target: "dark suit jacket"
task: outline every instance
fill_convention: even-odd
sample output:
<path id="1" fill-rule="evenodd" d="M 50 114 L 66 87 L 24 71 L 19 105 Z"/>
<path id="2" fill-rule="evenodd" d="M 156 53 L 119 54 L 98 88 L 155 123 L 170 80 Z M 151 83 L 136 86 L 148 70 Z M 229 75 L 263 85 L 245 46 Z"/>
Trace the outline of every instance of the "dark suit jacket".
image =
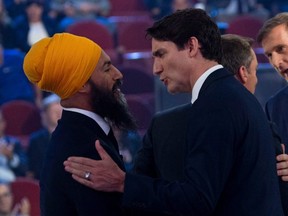
<path id="1" fill-rule="evenodd" d="M 43 128 L 31 134 L 27 154 L 29 160 L 28 161 L 28 171 L 32 172 L 34 174 L 34 178 L 38 180 L 40 179 L 40 174 L 42 169 L 43 161 L 45 154 L 50 138 L 51 134 L 49 132 L 46 128 Z"/>
<path id="2" fill-rule="evenodd" d="M 281 90 L 267 102 L 265 108 L 266 114 L 269 120 L 276 125 L 273 127 L 277 127 L 277 132 L 279 132 L 278 136 L 280 140 L 280 142 L 285 144 L 286 148 L 286 152 L 287 154 L 288 134 L 288 117 L 287 113 L 288 101 L 288 87 L 286 87 Z M 288 183 L 282 181 L 280 177 L 279 180 L 280 188 L 282 204 L 284 211 L 285 215 L 288 216 Z M 276 151 L 276 154 L 282 154 L 282 151 Z"/>
<path id="3" fill-rule="evenodd" d="M 269 120 L 273 122 L 277 125 L 279 132 L 283 142 L 287 145 L 288 143 L 288 114 L 287 110 L 288 104 L 288 86 L 281 90 L 275 95 L 267 101 L 265 109 L 266 113 L 266 114 Z"/>
<path id="4" fill-rule="evenodd" d="M 156 117 L 152 122 L 144 143 L 144 147 L 137 161 L 146 160 L 151 161 L 146 167 L 140 162 L 136 162 L 136 171 L 156 178 L 126 173 L 125 188 L 123 199 L 123 205 L 148 211 L 152 210 L 173 215 L 215 215 L 228 216 L 283 215 L 280 198 L 275 165 L 275 152 L 271 130 L 261 106 L 252 94 L 247 91 L 239 82 L 224 69 L 220 69 L 211 74 L 204 83 L 200 91 L 198 98 L 189 109 L 189 105 L 177 109 L 169 114 Z M 179 115 L 181 108 L 186 116 L 176 122 L 177 118 L 170 119 L 174 112 Z M 167 132 L 172 135 L 158 144 L 160 138 L 155 138 L 165 132 L 163 137 L 167 137 Z M 177 130 L 174 135 L 180 131 L 180 135 L 173 138 L 173 130 Z M 187 123 L 187 132 L 182 126 Z M 166 123 L 157 124 L 165 119 Z M 174 152 L 167 153 L 168 148 Z M 155 160 L 149 160 L 155 156 Z M 171 166 L 171 173 L 168 171 Z"/>
<path id="5" fill-rule="evenodd" d="M 106 135 L 95 121 L 88 117 L 79 113 L 64 110 L 61 118 L 56 129 L 52 134 L 51 140 L 49 144 L 44 162 L 40 180 L 41 196 L 41 216 L 69 216 L 78 215 L 86 216 L 99 215 L 104 216 L 121 215 L 121 193 L 108 193 L 96 191 L 78 183 L 73 179 L 69 173 L 64 170 L 63 162 L 70 156 L 81 156 L 99 160 L 100 158 L 95 148 L 95 140 L 99 139 L 104 148 L 120 168 L 124 169 L 121 157 L 118 152 L 118 148 L 117 143 L 111 141 Z"/>

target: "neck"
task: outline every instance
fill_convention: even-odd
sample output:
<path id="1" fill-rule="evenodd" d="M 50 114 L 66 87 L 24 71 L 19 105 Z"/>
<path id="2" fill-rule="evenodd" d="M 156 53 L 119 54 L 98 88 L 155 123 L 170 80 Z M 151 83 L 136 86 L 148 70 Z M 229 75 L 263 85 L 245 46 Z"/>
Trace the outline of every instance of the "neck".
<path id="1" fill-rule="evenodd" d="M 201 75 L 202 75 L 209 69 L 219 64 L 219 63 L 215 61 L 208 60 L 204 59 L 206 60 L 203 60 L 202 64 L 196 64 L 199 65 L 199 66 L 195 68 L 195 67 L 192 69 L 191 70 L 193 74 L 194 75 L 190 76 L 190 80 L 191 90 L 192 92 L 193 87 L 198 79 L 199 79 Z"/>
<path id="2" fill-rule="evenodd" d="M 62 107 L 67 108 L 77 108 L 86 110 L 90 111 L 94 111 L 93 110 L 91 106 L 90 102 L 88 98 L 80 95 L 74 95 L 67 99 L 62 99 L 60 103 Z"/>

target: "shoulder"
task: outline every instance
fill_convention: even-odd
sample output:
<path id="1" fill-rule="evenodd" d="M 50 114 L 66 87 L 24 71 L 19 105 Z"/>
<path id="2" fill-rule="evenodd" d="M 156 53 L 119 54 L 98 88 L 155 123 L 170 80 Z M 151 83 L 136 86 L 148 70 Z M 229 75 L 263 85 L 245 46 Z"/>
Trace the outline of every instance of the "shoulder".
<path id="1" fill-rule="evenodd" d="M 155 114 L 154 119 L 160 119 L 174 117 L 172 116 L 178 115 L 182 113 L 184 113 L 188 111 L 189 111 L 192 106 L 192 104 L 190 103 L 188 104 L 186 104 L 173 107 L 163 111 L 159 112 Z"/>

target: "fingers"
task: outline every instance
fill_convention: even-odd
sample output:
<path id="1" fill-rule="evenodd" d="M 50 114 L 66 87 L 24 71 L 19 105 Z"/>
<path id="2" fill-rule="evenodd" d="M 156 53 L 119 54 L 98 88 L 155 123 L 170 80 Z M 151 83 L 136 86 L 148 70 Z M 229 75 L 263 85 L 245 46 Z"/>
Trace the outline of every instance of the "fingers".
<path id="1" fill-rule="evenodd" d="M 108 159 L 112 159 L 111 158 L 101 145 L 99 140 L 96 140 L 95 145 L 96 149 L 98 152 L 102 160 Z"/>
<path id="2" fill-rule="evenodd" d="M 277 160 L 282 162 L 278 162 L 276 166 L 277 166 L 277 174 L 278 176 L 282 176 L 282 180 L 284 181 L 288 181 L 288 158 L 286 154 L 282 154 L 282 155 L 277 156 Z"/>
<path id="3" fill-rule="evenodd" d="M 93 166 L 90 164 L 93 164 L 94 160 L 92 159 L 87 158 L 83 157 L 77 157 L 71 156 L 73 157 L 69 157 L 67 160 L 67 162 L 72 162 L 70 163 L 77 165 L 75 164 L 87 166 Z"/>
<path id="4" fill-rule="evenodd" d="M 287 176 L 283 176 L 281 177 L 283 181 L 288 182 L 288 176 L 286 175 Z"/>
<path id="5" fill-rule="evenodd" d="M 281 154 L 276 157 L 276 158 L 278 162 L 283 162 L 284 161 L 288 162 L 288 155 L 286 154 Z"/>
<path id="6" fill-rule="evenodd" d="M 72 173 L 72 178 L 78 182 L 88 187 L 93 188 L 94 188 L 93 186 L 93 182 L 80 176 L 73 174 Z"/>
<path id="7" fill-rule="evenodd" d="M 72 174 L 83 178 L 84 177 L 86 172 L 90 172 L 87 168 L 85 171 L 85 169 L 77 167 L 76 165 L 76 169 L 74 164 L 68 164 L 64 162 L 65 167 L 64 169 L 68 172 Z"/>
<path id="8" fill-rule="evenodd" d="M 281 144 L 283 154 L 285 154 L 285 145 L 283 144 Z"/>

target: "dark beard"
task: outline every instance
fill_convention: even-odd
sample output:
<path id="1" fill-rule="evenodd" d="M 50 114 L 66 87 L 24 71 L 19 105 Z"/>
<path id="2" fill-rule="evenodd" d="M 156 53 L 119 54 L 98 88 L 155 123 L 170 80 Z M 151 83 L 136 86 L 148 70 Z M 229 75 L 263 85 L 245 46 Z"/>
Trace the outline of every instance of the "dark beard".
<path id="1" fill-rule="evenodd" d="M 124 130 L 136 130 L 137 128 L 136 121 L 129 110 L 128 105 L 124 96 L 124 94 L 117 90 L 121 83 L 120 81 L 116 82 L 114 86 L 112 91 L 106 90 L 99 88 L 91 81 L 89 81 L 91 88 L 91 103 L 93 111 L 110 122 L 112 125 Z"/>

